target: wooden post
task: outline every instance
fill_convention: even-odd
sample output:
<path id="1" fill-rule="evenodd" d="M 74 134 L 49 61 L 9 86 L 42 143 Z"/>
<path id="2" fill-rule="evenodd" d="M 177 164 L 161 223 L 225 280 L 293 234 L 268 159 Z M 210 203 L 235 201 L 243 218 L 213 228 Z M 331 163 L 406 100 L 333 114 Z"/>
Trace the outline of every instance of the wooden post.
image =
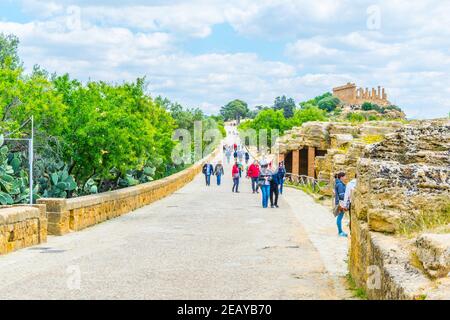
<path id="1" fill-rule="evenodd" d="M 308 176 L 314 178 L 315 176 L 315 148 L 310 146 L 308 148 Z"/>
<path id="2" fill-rule="evenodd" d="M 299 170 L 300 154 L 299 150 L 293 150 L 292 153 L 292 174 L 297 175 L 299 175 Z"/>

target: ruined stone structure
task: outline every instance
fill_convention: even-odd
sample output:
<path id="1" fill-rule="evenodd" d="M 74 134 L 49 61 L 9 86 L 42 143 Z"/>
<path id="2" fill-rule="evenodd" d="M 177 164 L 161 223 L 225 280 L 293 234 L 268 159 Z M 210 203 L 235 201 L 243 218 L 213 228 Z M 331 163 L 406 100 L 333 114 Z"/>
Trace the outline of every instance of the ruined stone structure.
<path id="1" fill-rule="evenodd" d="M 358 158 L 356 154 L 357 150 L 361 151 L 367 144 L 375 139 L 381 140 L 385 134 L 393 132 L 403 125 L 399 122 L 391 121 L 374 121 L 356 125 L 345 122 L 307 122 L 301 127 L 297 127 L 286 132 L 284 136 L 279 138 L 274 150 L 279 152 L 279 160 L 284 160 L 288 172 L 298 175 L 304 175 L 333 183 L 333 173 L 344 169 L 350 176 L 354 176 L 356 169 L 356 162 Z M 345 157 L 346 152 L 350 149 L 354 150 L 355 156 Z M 332 191 L 328 189 L 328 194 Z"/>
<path id="2" fill-rule="evenodd" d="M 450 225 L 446 225 L 450 219 L 450 120 L 444 120 L 413 122 L 386 136 L 385 140 L 365 148 L 357 165 L 358 181 L 354 196 L 353 206 L 350 260 L 349 266 L 351 274 L 357 283 L 366 290 L 369 297 L 377 299 L 450 299 L 450 279 L 448 275 L 450 268 Z M 376 265 L 380 278 L 380 287 L 373 287 L 368 284 L 369 274 L 366 270 Z M 442 221 L 443 225 L 427 226 L 427 230 L 412 227 L 423 225 L 427 221 Z"/>
<path id="3" fill-rule="evenodd" d="M 345 171 L 350 179 L 357 174 L 358 178 L 352 205 L 349 271 L 358 286 L 365 289 L 369 298 L 376 299 L 450 299 L 450 225 L 445 225 L 445 221 L 450 221 L 450 119 L 440 120 L 416 121 L 405 124 L 393 121 L 368 122 L 358 125 L 341 122 L 311 122 L 289 131 L 278 140 L 277 146 L 281 154 L 279 159 L 285 159 L 288 172 L 305 172 L 317 178 L 330 181 L 329 188 L 321 191 L 331 196 L 334 183 L 334 173 Z M 434 229 L 411 231 L 408 239 L 403 232 L 410 226 L 420 225 L 421 221 L 432 220 L 437 212 L 442 213 L 438 221 L 444 221 L 444 225 L 438 226 Z M 308 159 L 300 150 L 319 150 L 324 153 Z"/>
<path id="4" fill-rule="evenodd" d="M 381 106 L 387 106 L 391 104 L 388 100 L 386 95 L 385 88 L 377 87 L 379 88 L 371 88 L 369 91 L 369 88 L 357 88 L 355 83 L 348 83 L 345 85 L 333 88 L 333 95 L 341 100 L 344 104 L 349 105 L 361 105 L 365 102 L 369 102 L 377 104 Z"/>

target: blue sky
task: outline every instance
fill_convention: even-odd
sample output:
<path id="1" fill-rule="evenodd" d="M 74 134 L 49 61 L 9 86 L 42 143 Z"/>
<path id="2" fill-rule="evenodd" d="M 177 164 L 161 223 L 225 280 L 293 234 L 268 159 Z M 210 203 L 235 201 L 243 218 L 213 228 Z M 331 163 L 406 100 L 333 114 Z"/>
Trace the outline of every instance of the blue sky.
<path id="1" fill-rule="evenodd" d="M 0 32 L 16 34 L 21 39 L 20 53 L 28 71 L 36 63 L 51 72 L 66 73 L 85 81 L 90 79 L 120 82 L 146 76 L 149 83 L 148 91 L 153 95 L 162 95 L 191 107 L 198 106 L 210 113 L 216 112 L 229 101 L 237 98 L 247 101 L 250 106 L 271 104 L 276 96 L 285 95 L 292 97 L 298 102 L 308 99 L 350 81 L 364 87 L 385 86 L 390 102 L 402 107 L 410 118 L 429 118 L 446 116 L 450 110 L 450 1 L 430 0 L 411 1 L 401 0 L 372 1 L 328 0 L 311 1 L 307 0 L 234 0 L 222 1 L 210 0 L 172 1 L 64 0 L 59 1 L 29 0 L 1 0 L 0 5 Z"/>

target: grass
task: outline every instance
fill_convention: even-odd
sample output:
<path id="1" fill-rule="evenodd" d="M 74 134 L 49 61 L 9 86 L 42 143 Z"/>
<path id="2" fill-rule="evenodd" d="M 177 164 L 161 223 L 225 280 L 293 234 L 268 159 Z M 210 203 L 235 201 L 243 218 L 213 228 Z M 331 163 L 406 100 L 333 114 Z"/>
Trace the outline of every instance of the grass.
<path id="1" fill-rule="evenodd" d="M 439 209 L 435 211 L 429 211 L 421 210 L 419 214 L 414 221 L 409 221 L 401 222 L 399 229 L 399 234 L 404 236 L 411 237 L 415 235 L 424 231 L 431 230 L 436 230 L 437 232 L 446 233 L 450 232 L 450 202 L 448 202 Z"/>
<path id="2" fill-rule="evenodd" d="M 367 294 L 364 289 L 357 286 L 355 281 L 350 274 L 349 272 L 346 276 L 346 281 L 349 288 L 352 292 L 353 297 L 364 300 L 366 300 L 368 299 Z"/>

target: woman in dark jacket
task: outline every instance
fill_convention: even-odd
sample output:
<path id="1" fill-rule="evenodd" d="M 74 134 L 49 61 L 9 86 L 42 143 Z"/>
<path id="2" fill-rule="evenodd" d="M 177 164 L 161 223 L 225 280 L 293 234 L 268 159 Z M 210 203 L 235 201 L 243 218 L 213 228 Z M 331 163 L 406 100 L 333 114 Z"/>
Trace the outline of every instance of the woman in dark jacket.
<path id="1" fill-rule="evenodd" d="M 279 190 L 280 184 L 281 184 L 279 172 L 277 170 L 274 174 L 273 172 L 272 178 L 270 182 L 270 200 L 271 208 L 278 208 L 278 204 Z"/>
<path id="2" fill-rule="evenodd" d="M 346 186 L 345 181 L 346 183 L 346 174 L 343 172 L 339 172 L 335 177 L 335 204 L 337 220 L 338 235 L 343 237 L 347 237 L 347 233 L 343 232 L 342 225 L 342 220 L 344 216 L 344 206 L 341 205 L 343 202 L 345 194 Z"/>

